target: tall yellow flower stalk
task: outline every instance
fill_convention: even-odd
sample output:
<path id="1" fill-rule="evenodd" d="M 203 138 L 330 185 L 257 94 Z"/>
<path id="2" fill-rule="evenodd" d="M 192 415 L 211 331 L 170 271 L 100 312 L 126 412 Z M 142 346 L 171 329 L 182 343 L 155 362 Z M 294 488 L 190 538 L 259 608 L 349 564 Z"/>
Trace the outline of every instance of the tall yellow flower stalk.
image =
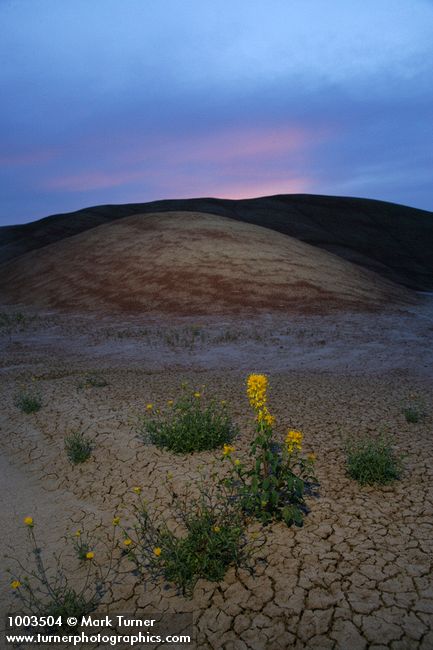
<path id="1" fill-rule="evenodd" d="M 260 374 L 250 374 L 247 380 L 247 394 L 250 404 L 256 412 L 256 419 L 259 424 L 265 423 L 270 426 L 274 423 L 275 419 L 270 413 L 267 407 L 267 393 L 268 379 L 266 375 Z"/>

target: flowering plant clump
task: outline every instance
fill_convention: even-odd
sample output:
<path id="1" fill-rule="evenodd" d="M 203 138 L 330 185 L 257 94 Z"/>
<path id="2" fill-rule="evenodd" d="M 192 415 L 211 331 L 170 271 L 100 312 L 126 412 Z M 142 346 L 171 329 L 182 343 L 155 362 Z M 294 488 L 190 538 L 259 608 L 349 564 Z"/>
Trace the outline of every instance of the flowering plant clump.
<path id="1" fill-rule="evenodd" d="M 300 431 L 288 430 L 284 445 L 276 441 L 273 434 L 274 417 L 270 412 L 267 405 L 267 396 L 268 380 L 266 375 L 252 374 L 247 379 L 247 394 L 250 404 L 254 408 L 257 434 L 250 446 L 250 458 L 253 464 L 248 466 L 239 459 L 234 457 L 234 447 L 227 450 L 227 444 L 223 451 L 223 457 L 229 460 L 232 470 L 228 482 L 238 486 L 238 492 L 242 508 L 247 514 L 254 516 L 264 523 L 268 523 L 274 520 L 282 520 L 289 526 L 294 523 L 300 526 L 303 522 L 303 515 L 308 511 L 304 499 L 305 492 L 313 492 L 317 484 L 314 474 L 314 454 L 309 454 L 305 459 L 302 455 L 302 447 L 303 435 Z"/>
<path id="2" fill-rule="evenodd" d="M 230 565 L 239 566 L 244 563 L 248 555 L 242 517 L 234 499 L 222 485 L 199 486 L 199 496 L 192 496 L 189 491 L 181 495 L 176 494 L 169 482 L 169 487 L 175 507 L 174 518 L 170 521 L 156 513 L 150 513 L 144 500 L 140 498 L 134 509 L 135 523 L 132 530 L 124 530 L 124 552 L 134 564 L 136 572 L 140 575 L 145 575 L 148 571 L 155 582 L 162 578 L 175 584 L 183 594 L 191 595 L 195 584 L 200 577 L 214 582 L 222 580 L 227 569 Z M 173 533 L 173 523 L 178 531 Z"/>
<path id="3" fill-rule="evenodd" d="M 71 616 L 78 618 L 95 610 L 113 582 L 118 572 L 118 560 L 114 560 L 114 551 L 116 544 L 114 533 L 111 545 L 107 545 L 104 555 L 108 557 L 108 564 L 103 568 L 97 561 L 97 553 L 88 545 L 86 534 L 79 529 L 74 535 L 73 547 L 80 561 L 77 567 L 70 556 L 62 561 L 60 555 L 53 554 L 51 561 L 47 564 L 35 534 L 35 524 L 32 517 L 27 517 L 23 520 L 27 530 L 31 550 L 30 557 L 32 561 L 29 566 L 25 566 L 13 556 L 5 556 L 15 565 L 15 569 L 7 569 L 10 579 L 10 586 L 20 605 L 20 611 L 37 616 L 52 616 L 55 620 L 62 619 L 61 628 L 68 629 L 66 619 Z M 54 632 L 58 628 L 48 627 L 47 632 Z"/>
<path id="4" fill-rule="evenodd" d="M 230 443 L 239 432 L 231 419 L 226 406 L 213 400 L 206 400 L 201 392 L 197 391 L 189 392 L 185 390 L 177 400 L 168 400 L 166 408 L 162 411 L 149 403 L 146 408 L 146 415 L 140 418 L 139 433 L 147 443 L 154 444 L 160 448 L 165 448 L 177 453 L 189 453 L 217 448 L 226 443 Z"/>

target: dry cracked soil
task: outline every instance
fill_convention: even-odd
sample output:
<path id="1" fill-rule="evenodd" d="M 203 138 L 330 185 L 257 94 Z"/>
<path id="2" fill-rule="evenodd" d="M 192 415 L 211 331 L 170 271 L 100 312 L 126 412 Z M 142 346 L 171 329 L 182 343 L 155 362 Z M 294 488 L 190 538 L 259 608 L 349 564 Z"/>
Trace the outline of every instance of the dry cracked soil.
<path id="1" fill-rule="evenodd" d="M 226 401 L 241 434 L 235 444 L 239 454 L 245 454 L 253 433 L 253 422 L 244 390 L 248 372 L 266 372 L 270 378 L 269 403 L 277 419 L 277 435 L 282 438 L 288 428 L 300 428 L 304 432 L 305 449 L 316 453 L 320 496 L 309 500 L 310 511 L 302 528 L 272 524 L 259 533 L 261 541 L 252 557 L 253 570 L 229 568 L 222 582 L 198 581 L 191 599 L 181 596 L 173 585 L 135 577 L 128 564 L 99 607 L 99 612 L 192 612 L 197 649 L 360 649 L 433 649 L 433 547 L 432 362 L 433 310 L 431 301 L 422 306 L 390 314 L 353 315 L 249 321 L 229 320 L 123 322 L 63 317 L 53 313 L 16 315 L 16 308 L 3 320 L 1 382 L 3 395 L 0 414 L 1 440 L 2 549 L 27 563 L 30 559 L 23 517 L 33 516 L 37 537 L 49 565 L 52 551 L 59 551 L 79 527 L 105 536 L 115 515 L 127 526 L 134 486 L 139 486 L 151 508 L 169 509 L 166 475 L 170 472 L 177 490 L 198 478 L 202 467 L 220 467 L 221 451 L 179 456 L 142 443 L 134 424 L 148 402 L 162 406 L 177 395 L 184 380 L 207 396 Z M 405 456 L 402 478 L 388 486 L 360 486 L 347 475 L 343 447 L 346 436 L 383 432 L 391 434 L 396 451 Z M 84 429 L 94 440 L 93 456 L 83 465 L 71 466 L 64 452 L 64 435 Z M 19 389 L 30 386 L 42 395 L 42 408 L 34 414 L 23 414 L 13 403 Z M 415 402 L 424 406 L 426 414 L 418 423 L 407 423 L 402 411 L 405 405 Z M 2 614 L 17 608 L 3 571 Z M 107 380 L 107 386 L 86 385 L 87 373 L 98 373 Z M 258 530 L 252 523 L 248 534 Z"/>

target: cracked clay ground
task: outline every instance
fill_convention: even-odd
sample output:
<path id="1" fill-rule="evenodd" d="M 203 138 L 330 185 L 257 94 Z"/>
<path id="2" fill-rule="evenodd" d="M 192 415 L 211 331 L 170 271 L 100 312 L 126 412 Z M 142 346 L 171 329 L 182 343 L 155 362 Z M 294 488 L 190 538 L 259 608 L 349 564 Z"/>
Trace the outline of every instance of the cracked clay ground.
<path id="1" fill-rule="evenodd" d="M 289 366 L 290 345 L 266 346 L 257 336 L 249 349 L 250 367 L 240 352 L 233 363 L 217 364 L 218 348 L 209 351 L 205 340 L 198 352 L 182 351 L 166 341 L 122 339 L 123 350 L 113 344 L 113 354 L 109 356 L 110 338 L 91 342 L 83 336 L 81 346 L 63 329 L 48 338 L 38 330 L 7 333 L 2 340 L 4 359 L 1 371 L 2 401 L 1 411 L 2 553 L 13 544 L 16 555 L 25 559 L 25 533 L 21 521 L 26 514 L 34 516 L 39 542 L 48 553 L 62 546 L 62 536 L 82 526 L 103 531 L 116 513 L 124 519 L 133 497 L 132 486 L 141 486 L 148 503 L 164 507 L 168 497 L 165 484 L 168 470 L 179 490 L 214 459 L 218 467 L 220 453 L 208 452 L 182 457 L 143 444 L 134 430 L 134 419 L 148 401 L 160 406 L 176 395 L 183 380 L 210 396 L 225 400 L 242 433 L 235 443 L 240 455 L 244 454 L 253 433 L 251 417 L 244 391 L 247 372 L 268 372 L 270 379 L 269 402 L 278 422 L 277 433 L 282 437 L 288 427 L 303 430 L 305 449 L 316 453 L 320 498 L 308 501 L 311 510 L 302 529 L 275 524 L 264 530 L 265 543 L 258 546 L 253 559 L 254 571 L 229 569 L 222 583 L 198 582 L 191 600 L 181 597 L 172 586 L 139 581 L 127 572 L 100 610 L 134 613 L 146 611 L 193 612 L 198 648 L 233 649 L 336 648 L 343 650 L 374 649 L 433 649 L 433 457 L 432 452 L 433 386 L 429 370 L 420 366 L 431 345 L 431 324 L 410 331 L 406 341 L 389 340 L 389 346 L 401 345 L 401 362 L 396 362 L 395 353 L 387 355 L 381 327 L 373 337 L 359 342 L 361 352 L 349 372 L 343 358 L 339 367 L 321 360 L 332 357 L 322 344 L 306 346 L 305 335 L 298 337 L 297 357 L 303 349 L 310 362 L 303 368 Z M 362 487 L 346 476 L 342 442 L 348 434 L 390 432 L 397 450 L 405 456 L 403 478 L 388 487 Z M 93 457 L 81 466 L 71 467 L 64 454 L 64 435 L 85 428 L 95 441 Z M 44 400 L 40 412 L 26 416 L 14 406 L 14 396 L 21 385 L 36 385 Z M 426 405 L 427 417 L 415 424 L 407 424 L 401 408 L 414 398 Z M 76 388 L 86 373 L 97 369 L 109 383 L 104 387 Z M 2 614 L 12 606 L 8 586 L 2 571 Z M 347 333 L 346 361 L 353 358 L 353 334 Z M 419 372 L 411 363 L 419 358 Z M 231 345 L 242 348 L 242 338 Z"/>

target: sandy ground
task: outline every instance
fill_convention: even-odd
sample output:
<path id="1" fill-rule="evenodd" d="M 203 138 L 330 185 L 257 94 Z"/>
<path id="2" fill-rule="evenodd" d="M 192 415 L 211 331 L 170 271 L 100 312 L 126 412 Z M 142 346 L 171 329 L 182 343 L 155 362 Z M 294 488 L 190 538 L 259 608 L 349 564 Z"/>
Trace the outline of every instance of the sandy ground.
<path id="1" fill-rule="evenodd" d="M 219 464 L 219 453 L 207 452 L 181 458 L 142 444 L 133 423 L 148 401 L 161 405 L 178 394 L 181 382 L 186 380 L 210 396 L 225 399 L 242 432 L 235 446 L 244 454 L 252 434 L 251 415 L 245 395 L 245 378 L 250 371 L 267 372 L 270 377 L 270 403 L 282 437 L 288 427 L 304 431 L 306 449 L 316 452 L 321 497 L 310 502 L 311 510 L 302 529 L 273 525 L 265 530 L 266 543 L 255 553 L 253 577 L 245 570 L 229 570 L 222 584 L 199 581 L 190 601 L 165 584 L 142 583 L 129 574 L 113 589 L 109 611 L 130 612 L 148 611 L 193 612 L 198 648 L 270 648 L 433 649 L 433 472 L 432 447 L 433 413 L 433 298 L 425 297 L 423 304 L 406 310 L 373 315 L 354 314 L 250 320 L 220 319 L 163 321 L 131 319 L 126 321 L 59 316 L 54 313 L 16 315 L 16 308 L 3 310 L 2 332 L 0 472 L 2 503 L 2 553 L 12 544 L 16 556 L 26 557 L 23 516 L 33 515 L 41 545 L 48 553 L 61 547 L 63 535 L 84 524 L 91 529 L 106 525 L 116 512 L 126 519 L 134 485 L 140 485 L 149 503 L 163 506 L 167 503 L 166 474 L 169 470 L 180 489 L 214 459 Z M 360 487 L 346 475 L 342 443 L 347 434 L 390 432 L 397 450 L 405 455 L 405 472 L 401 480 L 385 488 Z M 95 441 L 94 455 L 84 466 L 72 467 L 64 455 L 64 435 L 85 428 Z M 42 410 L 25 416 L 14 405 L 14 396 L 21 386 L 36 386 L 43 396 Z M 428 415 L 417 424 L 407 424 L 401 409 L 414 399 L 424 403 Z M 104 387 L 77 388 L 88 372 L 100 372 L 109 384 Z M 3 572 L 2 614 L 11 609 L 10 591 Z"/>

